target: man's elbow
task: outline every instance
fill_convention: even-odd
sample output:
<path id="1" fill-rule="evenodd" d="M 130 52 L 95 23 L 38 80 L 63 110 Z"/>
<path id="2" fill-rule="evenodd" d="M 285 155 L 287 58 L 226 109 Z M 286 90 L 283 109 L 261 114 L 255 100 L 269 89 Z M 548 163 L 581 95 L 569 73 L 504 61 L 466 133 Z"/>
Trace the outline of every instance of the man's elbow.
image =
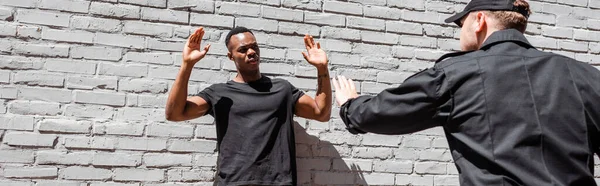
<path id="1" fill-rule="evenodd" d="M 331 116 L 331 114 L 329 113 L 325 114 L 323 114 L 319 116 L 314 120 L 316 120 L 320 122 L 326 122 L 330 120 Z"/>
<path id="2" fill-rule="evenodd" d="M 176 121 L 181 121 L 180 117 L 181 118 L 182 117 L 177 116 L 175 113 L 168 110 L 166 110 L 165 113 L 165 119 L 169 121 L 178 122 Z"/>

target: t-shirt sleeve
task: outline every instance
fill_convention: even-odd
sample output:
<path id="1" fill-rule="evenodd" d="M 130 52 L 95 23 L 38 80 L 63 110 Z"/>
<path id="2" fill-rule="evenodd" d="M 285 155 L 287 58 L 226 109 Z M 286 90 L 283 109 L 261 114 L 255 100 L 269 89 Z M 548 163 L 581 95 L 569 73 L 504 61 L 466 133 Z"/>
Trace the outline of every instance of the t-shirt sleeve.
<path id="1" fill-rule="evenodd" d="M 215 93 L 214 86 L 210 86 L 201 91 L 194 95 L 197 96 L 198 96 L 202 98 L 207 102 L 209 106 L 209 110 L 207 111 L 205 115 L 208 114 L 213 114 L 213 104 L 212 104 L 215 98 Z"/>
<path id="2" fill-rule="evenodd" d="M 306 94 L 305 93 L 294 86 L 290 83 L 288 82 L 291 88 L 292 96 L 292 100 L 294 104 L 295 105 L 302 96 Z"/>

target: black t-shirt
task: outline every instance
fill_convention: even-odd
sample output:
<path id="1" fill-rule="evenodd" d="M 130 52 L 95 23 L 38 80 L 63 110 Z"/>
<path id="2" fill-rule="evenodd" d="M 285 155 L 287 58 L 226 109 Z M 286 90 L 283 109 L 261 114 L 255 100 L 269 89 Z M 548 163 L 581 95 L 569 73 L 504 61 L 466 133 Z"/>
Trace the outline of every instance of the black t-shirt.
<path id="1" fill-rule="evenodd" d="M 293 127 L 293 117 L 295 105 L 298 100 L 304 93 L 296 88 L 287 81 L 280 79 L 271 79 L 263 75 L 261 79 L 248 83 L 241 83 L 230 81 L 226 83 L 215 84 L 196 94 L 208 102 L 211 107 L 207 113 L 214 117 L 217 130 L 217 137 L 219 153 L 218 174 L 219 185 L 296 185 L 295 141 Z"/>

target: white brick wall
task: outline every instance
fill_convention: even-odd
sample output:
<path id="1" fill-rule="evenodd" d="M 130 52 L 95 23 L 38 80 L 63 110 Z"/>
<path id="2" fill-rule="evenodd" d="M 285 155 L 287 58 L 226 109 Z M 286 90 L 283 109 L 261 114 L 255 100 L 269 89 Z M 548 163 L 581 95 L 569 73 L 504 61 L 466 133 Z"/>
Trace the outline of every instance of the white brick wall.
<path id="1" fill-rule="evenodd" d="M 303 48 L 302 36 L 308 32 L 320 41 L 330 57 L 332 75 L 344 75 L 356 79 L 356 85 L 362 94 L 373 94 L 402 83 L 407 77 L 420 70 L 432 66 L 435 59 L 447 52 L 459 50 L 459 28 L 442 22 L 444 18 L 462 9 L 469 0 L 245 0 L 233 1 L 211 0 L 0 0 L 0 185 L 47 186 L 143 186 L 212 185 L 216 162 L 216 132 L 210 116 L 179 123 L 167 122 L 164 117 L 165 100 L 181 63 L 181 50 L 189 33 L 199 26 L 206 27 L 205 41 L 213 46 L 205 59 L 198 63 L 191 77 L 190 95 L 212 84 L 228 81 L 235 73 L 235 65 L 225 57 L 224 37 L 231 27 L 244 26 L 253 29 L 261 47 L 264 73 L 286 79 L 312 95 L 316 88 L 316 71 L 304 61 L 300 53 Z M 298 118 L 296 128 L 299 184 L 307 185 L 458 185 L 457 171 L 441 129 L 437 128 L 405 136 L 363 135 L 357 136 L 347 133 L 334 107 L 331 121 L 324 123 Z M 565 1 L 531 0 L 533 14 L 527 32 L 531 42 L 538 48 L 573 57 L 600 67 L 600 0 L 573 0 Z"/>

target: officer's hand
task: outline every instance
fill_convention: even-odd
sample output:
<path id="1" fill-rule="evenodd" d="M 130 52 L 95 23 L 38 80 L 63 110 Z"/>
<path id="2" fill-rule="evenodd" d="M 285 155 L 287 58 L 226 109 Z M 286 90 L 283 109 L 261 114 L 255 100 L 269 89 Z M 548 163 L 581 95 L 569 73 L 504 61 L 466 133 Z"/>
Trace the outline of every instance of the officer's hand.
<path id="1" fill-rule="evenodd" d="M 351 79 L 347 79 L 343 76 L 338 76 L 338 80 L 336 81 L 335 77 L 333 80 L 333 84 L 335 89 L 335 92 L 336 100 L 339 106 L 343 105 L 345 103 L 350 99 L 358 97 L 356 89 L 354 83 Z"/>
<path id="2" fill-rule="evenodd" d="M 206 45 L 203 49 L 204 50 L 200 50 L 200 47 L 202 39 L 205 33 L 204 29 L 201 27 L 198 29 L 189 37 L 187 42 L 183 50 L 183 62 L 186 63 L 193 65 L 204 57 L 208 51 L 210 47 L 210 44 Z"/>

